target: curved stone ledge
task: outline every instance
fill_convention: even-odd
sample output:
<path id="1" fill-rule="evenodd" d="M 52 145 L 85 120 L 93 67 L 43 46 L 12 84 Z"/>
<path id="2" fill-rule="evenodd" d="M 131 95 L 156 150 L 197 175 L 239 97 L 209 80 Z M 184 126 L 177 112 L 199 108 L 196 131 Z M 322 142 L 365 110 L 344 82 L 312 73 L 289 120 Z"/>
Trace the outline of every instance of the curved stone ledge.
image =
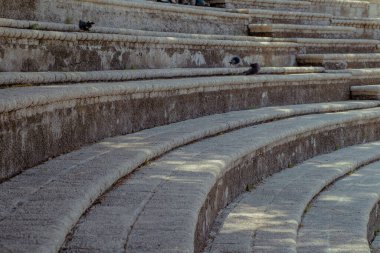
<path id="1" fill-rule="evenodd" d="M 324 189 L 333 185 L 335 181 L 370 163 L 380 160 L 380 142 L 372 142 L 338 150 L 331 153 L 315 157 L 297 166 L 273 175 L 256 187 L 235 200 L 220 214 L 213 230 L 206 252 L 214 253 L 227 252 L 237 252 L 241 253 L 254 252 L 260 252 L 265 249 L 270 249 L 270 252 L 297 252 L 296 248 L 297 234 L 303 215 L 309 208 L 309 203 Z"/>
<path id="2" fill-rule="evenodd" d="M 338 145 L 345 146 L 379 138 L 378 108 L 325 115 L 304 116 L 242 129 L 186 146 L 177 151 L 171 152 L 142 168 L 133 175 L 117 185 L 113 191 L 109 191 L 110 199 L 106 196 L 78 223 L 79 238 L 72 237 L 67 248 L 68 252 L 91 245 L 100 250 L 104 244 L 111 245 L 107 240 L 110 233 L 117 242 L 122 241 L 121 249 L 130 252 L 202 252 L 203 244 L 206 239 L 211 225 L 220 209 L 223 208 L 249 185 L 285 168 L 291 163 L 296 163 L 318 154 L 330 152 Z M 102 221 L 97 231 L 97 236 L 91 238 L 85 236 L 87 231 L 97 225 L 97 221 Z M 123 205 L 128 197 L 129 189 L 136 197 L 136 202 Z M 117 219 L 116 224 L 120 225 L 111 229 L 105 224 L 110 224 L 109 219 Z M 104 215 L 113 208 L 116 212 L 109 216 Z M 268 131 L 274 133 L 269 139 L 266 135 Z M 128 212 L 128 218 L 118 215 Z M 115 252 L 122 252 L 119 247 Z"/>
<path id="3" fill-rule="evenodd" d="M 349 96 L 350 74 L 300 74 L 296 75 L 275 76 L 277 75 L 247 77 L 243 76 L 156 80 L 148 81 L 132 81 L 124 83 L 103 83 L 68 85 L 47 86 L 4 89 L 0 95 L 0 104 L 2 137 L 1 166 L 1 179 L 7 178 L 18 173 L 22 170 L 38 164 L 47 159 L 73 150 L 81 146 L 103 138 L 137 131 L 143 129 L 205 115 L 249 108 L 253 106 L 265 106 L 347 100 Z"/>
<path id="4" fill-rule="evenodd" d="M 42 31 L 8 28 L 0 28 L 0 55 L 0 71 L 82 71 L 127 69 L 140 68 L 169 68 L 174 67 L 178 68 L 199 67 L 225 67 L 230 66 L 229 62 L 233 56 L 241 56 L 243 64 L 248 65 L 253 62 L 258 62 L 263 66 L 294 66 L 297 49 L 297 44 L 285 42 L 264 42 L 200 39 L 122 35 L 114 34 L 63 32 Z"/>
<path id="5" fill-rule="evenodd" d="M 77 23 L 80 19 L 91 20 L 96 16 L 96 24 L 103 26 L 129 28 L 146 30 L 179 32 L 213 34 L 223 34 L 244 35 L 246 32 L 246 26 L 249 22 L 249 15 L 235 14 L 209 8 L 200 8 L 180 5 L 172 5 L 140 1 L 142 2 L 115 0 L 87 0 L 83 1 L 71 0 L 31 0 L 31 7 L 25 8 L 25 2 L 21 0 L 17 0 L 10 2 L 7 0 L 0 0 L 0 5 L 5 7 L 0 10 L 0 17 L 20 19 L 27 19 L 45 21 L 51 21 L 63 23 Z"/>
<path id="6" fill-rule="evenodd" d="M 0 73 L 0 87 L 5 87 L 15 85 L 24 85 L 37 84 L 37 85 L 48 84 L 74 82 L 94 82 L 117 81 L 124 81 L 148 79 L 188 77 L 235 75 L 244 75 L 242 74 L 250 68 L 190 68 L 180 69 L 176 68 L 170 69 L 153 69 L 131 70 L 98 71 L 84 72 L 10 72 Z M 320 73 L 325 71 L 325 69 L 321 67 L 262 67 L 259 74 L 290 74 L 313 73 Z"/>
<path id="7" fill-rule="evenodd" d="M 378 203 L 380 200 L 380 191 L 378 186 L 380 178 L 380 162 L 377 161 L 364 167 L 336 182 L 332 186 L 320 193 L 318 197 L 312 202 L 308 211 L 304 217 L 299 231 L 297 243 L 297 252 L 303 253 L 310 252 L 323 252 L 327 250 L 333 252 L 350 252 L 367 253 L 371 252 L 369 246 L 368 240 L 372 240 L 374 232 L 374 225 L 376 224 Z"/>
<path id="8" fill-rule="evenodd" d="M 18 236 L 28 235 L 27 238 L 35 238 L 39 243 L 39 252 L 48 245 L 55 247 L 59 247 L 68 231 L 78 220 L 80 216 L 93 201 L 117 180 L 124 175 L 130 173 L 144 163 L 159 156 L 168 151 L 182 145 L 204 138 L 243 127 L 251 126 L 270 121 L 308 114 L 313 114 L 370 108 L 379 106 L 379 102 L 373 101 L 363 101 L 357 102 L 350 101 L 342 102 L 276 107 L 226 113 L 180 122 L 166 126 L 153 128 L 129 135 L 112 138 L 49 161 L 23 173 L 0 185 L 0 228 L 9 220 L 3 217 L 14 216 L 15 210 L 34 210 L 38 209 L 39 218 L 34 215 L 33 223 L 35 229 L 28 232 L 24 230 Z M 10 242 L 3 238 L 2 243 L 10 243 L 19 248 L 31 251 L 35 241 L 23 240 Z M 53 226 L 48 225 L 44 227 L 44 232 L 39 234 L 37 226 L 45 226 L 38 219 L 49 219 L 53 224 L 56 220 L 61 225 L 59 231 L 48 232 Z M 16 218 L 20 226 L 11 223 L 19 229 L 28 224 L 30 219 L 22 221 Z M 110 239 L 105 247 L 110 246 L 108 250 L 116 245 L 111 244 L 115 241 Z M 39 198 L 43 199 L 44 205 L 36 204 Z M 66 195 L 71 197 L 67 199 L 56 197 Z M 13 229 L 7 229 L 7 233 L 14 233 Z M 69 182 L 72 187 L 64 187 Z M 86 192 L 86 194 L 75 194 L 79 192 Z M 18 189 L 12 192 L 7 189 Z M 61 208 L 68 210 L 63 212 Z M 0 233 L 0 237 L 5 235 Z"/>

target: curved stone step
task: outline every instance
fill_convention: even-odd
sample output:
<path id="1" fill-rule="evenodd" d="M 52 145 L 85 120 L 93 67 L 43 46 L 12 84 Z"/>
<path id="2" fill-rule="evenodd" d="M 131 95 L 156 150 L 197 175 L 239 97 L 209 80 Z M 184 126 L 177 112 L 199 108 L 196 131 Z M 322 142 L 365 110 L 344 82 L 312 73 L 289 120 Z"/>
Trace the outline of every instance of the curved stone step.
<path id="1" fill-rule="evenodd" d="M 337 182 L 320 194 L 305 214 L 299 230 L 297 241 L 297 252 L 301 253 L 312 252 L 316 253 L 329 251 L 334 252 L 371 253 L 368 241 L 373 239 L 373 226 L 377 219 L 376 215 L 380 198 L 380 162 L 376 162 L 368 165 Z"/>
<path id="2" fill-rule="evenodd" d="M 0 87 L 5 87 L 15 85 L 45 84 L 64 83 L 73 82 L 77 83 L 82 82 L 106 82 L 155 79 L 190 77 L 209 76 L 238 75 L 244 75 L 242 74 L 250 68 L 239 67 L 241 68 L 186 68 L 180 69 L 176 68 L 168 69 L 153 69 L 131 70 L 96 71 L 84 72 L 8 72 L 0 73 Z M 259 74 L 291 74 L 314 73 L 323 73 L 325 68 L 319 67 L 261 67 Z"/>
<path id="3" fill-rule="evenodd" d="M 98 251 L 104 252 L 111 248 L 113 252 L 124 252 L 125 248 L 129 252 L 200 252 L 217 212 L 243 191 L 246 187 L 289 165 L 319 153 L 326 152 L 335 146 L 334 141 L 322 141 L 328 136 L 345 145 L 351 143 L 346 124 L 342 116 L 363 122 L 362 128 L 366 123 L 358 118 L 351 118 L 354 114 L 363 116 L 370 111 L 362 110 L 341 113 L 297 117 L 246 128 L 198 142 L 169 153 L 157 160 L 143 167 L 132 175 L 119 183 L 105 195 L 84 215 L 68 238 L 67 242 L 61 251 L 74 252 L 80 249 L 86 252 Z M 355 131 L 355 143 L 361 139 L 362 131 Z M 316 144 L 301 144 L 303 137 Z M 268 138 L 268 132 L 274 133 Z M 369 140 L 367 135 L 364 139 Z"/>
<path id="4" fill-rule="evenodd" d="M 169 68 L 174 67 L 178 68 L 197 67 L 228 67 L 232 56 L 241 55 L 245 65 L 255 61 L 264 66 L 294 66 L 297 49 L 297 44 L 288 42 L 262 42 L 179 38 L 126 35 L 117 34 L 64 32 L 47 31 L 7 28 L 2 27 L 0 31 L 0 50 L 2 54 L 0 61 L 0 71 L 81 71 L 104 70 L 117 70 L 143 68 Z"/>
<path id="5" fill-rule="evenodd" d="M 355 38 L 355 34 L 356 28 L 352 27 L 334 26 L 324 26 L 306 25 L 284 24 L 249 24 L 249 34 L 257 36 L 276 37 L 280 37 L 285 38 L 290 37 L 319 38 L 338 39 L 341 38 Z"/>
<path id="6" fill-rule="evenodd" d="M 205 117 L 142 131 L 134 134 L 110 139 L 57 158 L 24 172 L 8 181 L 0 183 L 0 231 L 0 249 L 12 249 L 19 252 L 50 252 L 57 249 L 63 242 L 67 233 L 93 201 L 119 179 L 150 160 L 174 148 L 199 139 L 211 136 L 238 128 L 260 123 L 304 114 L 351 110 L 379 106 L 377 102 L 348 102 L 277 107 L 235 112 Z M 345 120 L 358 122 L 359 118 L 369 122 L 373 116 L 378 114 L 378 107 L 368 111 L 348 111 L 342 117 L 328 116 L 332 121 L 318 122 L 325 126 L 338 123 L 343 125 Z M 310 123 L 316 121 L 313 117 L 321 117 L 315 114 L 309 119 Z M 297 125 L 301 129 L 308 130 Z M 287 135 L 291 133 L 281 133 Z"/>
<path id="7" fill-rule="evenodd" d="M 3 131 L 0 146 L 8 148 L 0 152 L 0 180 L 10 177 L 25 169 L 29 168 L 58 155 L 72 151 L 86 144 L 95 142 L 104 138 L 138 131 L 144 129 L 216 113 L 266 106 L 348 100 L 351 74 L 319 74 L 237 76 L 201 77 L 119 82 L 71 84 L 63 85 L 50 85 L 35 87 L 23 87 L 3 89 L 0 95 L 0 127 Z"/>
<path id="8" fill-rule="evenodd" d="M 96 25 L 103 26 L 136 29 L 156 31 L 164 31 L 194 33 L 215 34 L 245 35 L 249 19 L 248 15 L 232 13 L 216 10 L 216 8 L 197 7 L 180 5 L 155 3 L 156 2 L 138 1 L 112 0 L 69 0 L 65 1 L 53 0 L 49 1 L 41 0 L 35 0 L 27 6 L 23 0 L 16 0 L 12 1 L 4 0 L 0 0 L 0 17 L 18 19 L 23 19 L 44 21 L 77 24 L 80 19 L 85 20 L 94 20 Z"/>
<path id="9" fill-rule="evenodd" d="M 334 63 L 344 63 L 347 68 L 380 68 L 380 53 L 373 53 L 371 54 L 303 54 L 297 55 L 297 60 L 298 64 L 303 65 L 323 66 L 327 69 L 335 66 Z M 334 66 L 329 66 L 333 64 Z"/>
<path id="10" fill-rule="evenodd" d="M 299 165 L 275 174 L 256 187 L 251 187 L 251 192 L 245 193 L 226 208 L 219 216 L 205 251 L 214 253 L 227 252 L 237 252 L 241 253 L 256 252 L 296 252 L 296 244 L 298 228 L 304 211 L 315 195 L 339 178 L 367 164 L 380 159 L 380 141 L 346 148 L 331 153 L 313 158 Z"/>

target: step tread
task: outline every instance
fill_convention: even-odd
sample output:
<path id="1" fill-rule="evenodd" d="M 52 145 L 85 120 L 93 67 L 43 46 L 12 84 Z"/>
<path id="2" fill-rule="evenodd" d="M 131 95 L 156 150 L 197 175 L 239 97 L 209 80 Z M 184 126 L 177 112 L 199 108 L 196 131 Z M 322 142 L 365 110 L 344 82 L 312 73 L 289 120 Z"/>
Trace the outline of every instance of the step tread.
<path id="1" fill-rule="evenodd" d="M 163 251 L 172 249 L 176 246 L 178 251 L 193 252 L 194 234 L 198 216 L 198 211 L 202 206 L 212 185 L 214 185 L 217 179 L 228 171 L 228 166 L 239 158 L 262 146 L 279 141 L 284 136 L 293 136 L 293 130 L 303 132 L 310 127 L 329 122 L 328 117 L 339 117 L 339 113 L 332 115 L 319 115 L 313 120 L 308 116 L 284 120 L 243 129 L 184 147 L 177 151 L 173 151 L 139 171 L 123 183 L 103 197 L 101 203 L 93 207 L 89 213 L 79 222 L 77 228 L 78 234 L 74 233 L 69 243 L 64 247 L 70 251 L 92 245 L 93 249 L 102 250 L 110 246 L 109 237 L 124 243 L 119 245 L 120 249 L 126 245 L 127 251 L 141 250 L 152 251 L 159 249 Z M 138 196 L 132 203 L 127 192 L 132 192 Z M 88 237 L 88 231 L 94 231 L 94 227 L 97 227 L 95 237 Z M 107 213 L 115 206 L 115 214 L 110 217 Z M 123 213 L 129 213 L 128 218 L 123 223 L 124 217 L 119 217 Z M 291 120 L 295 123 L 292 127 L 286 126 Z M 116 228 L 111 225 L 111 222 L 120 225 Z M 276 133 L 268 138 L 267 132 Z M 282 132 L 278 129 L 288 129 Z M 183 240 L 173 240 L 181 237 Z M 136 186 L 136 181 L 141 183 Z M 108 235 L 105 231 L 111 231 Z"/>
<path id="2" fill-rule="evenodd" d="M 343 252 L 349 250 L 356 253 L 369 253 L 370 251 L 367 236 L 369 219 L 371 211 L 380 198 L 379 182 L 380 180 L 380 162 L 376 162 L 366 166 L 346 177 L 338 181 L 319 195 L 305 215 L 298 235 L 297 246 L 297 252 L 301 253 L 312 252 L 325 252 L 327 249 L 332 252 Z"/>
<path id="3" fill-rule="evenodd" d="M 118 81 L 125 81 L 146 79 L 169 78 L 191 77 L 206 76 L 239 75 L 241 75 L 250 68 L 244 67 L 238 67 L 234 68 L 183 68 L 161 69 L 120 70 L 100 71 L 76 72 L 4 72 L 0 73 L 0 87 L 14 84 L 18 85 L 23 84 L 47 84 L 69 82 L 85 82 Z M 324 68 L 320 67 L 262 67 L 260 70 L 260 74 L 289 74 L 312 73 L 319 73 L 324 72 Z"/>
<path id="4" fill-rule="evenodd" d="M 237 89 L 246 85 L 250 85 L 266 83 L 280 85 L 277 83 L 283 81 L 285 86 L 287 82 L 296 82 L 316 80 L 335 80 L 347 78 L 351 78 L 351 74 L 347 73 L 312 73 L 310 74 L 284 75 L 268 75 L 246 76 L 203 77 L 171 79 L 163 79 L 123 82 L 99 83 L 86 83 L 74 85 L 52 85 L 33 87 L 24 87 L 3 89 L 0 95 L 0 112 L 8 112 L 32 106 L 44 105 L 55 102 L 66 101 L 88 97 L 95 97 L 121 95 L 143 92 L 159 92 L 171 90 L 183 90 L 200 89 L 204 90 L 211 89 L 217 90 L 231 89 L 235 84 Z"/>
<path id="5" fill-rule="evenodd" d="M 276 174 L 266 180 L 255 189 L 242 195 L 239 199 L 234 201 L 224 212 L 221 228 L 215 228 L 216 237 L 208 244 L 207 252 L 246 252 L 296 252 L 296 240 L 298 227 L 301 221 L 302 215 L 308 204 L 318 192 L 338 178 L 370 162 L 380 159 L 379 141 L 367 144 L 349 147 L 324 155 L 313 158 L 299 165 Z"/>
<path id="6" fill-rule="evenodd" d="M 221 114 L 183 122 L 139 132 L 135 134 L 110 139 L 66 155 L 59 157 L 25 172 L 0 185 L 1 207 L 0 225 L 2 244 L 6 247 L 19 249 L 27 244 L 33 245 L 36 241 L 41 247 L 38 252 L 46 252 L 41 249 L 50 249 L 58 247 L 63 243 L 66 235 L 79 218 L 95 199 L 106 190 L 117 180 L 145 162 L 177 146 L 185 144 L 200 138 L 245 125 L 257 123 L 282 116 L 287 117 L 298 114 L 324 112 L 351 109 L 366 108 L 380 105 L 376 102 L 364 102 L 348 102 L 324 104 L 316 104 L 262 109 Z M 302 122 L 294 123 L 292 130 L 282 132 L 268 139 L 265 135 L 268 126 L 261 126 L 261 141 L 254 141 L 256 147 L 295 133 L 352 120 L 366 119 L 380 115 L 380 111 L 376 108 L 344 112 L 343 114 L 326 114 L 299 118 Z M 197 145 L 208 147 L 208 142 L 216 144 L 217 140 L 223 141 L 229 134 L 225 134 L 188 146 L 191 148 Z M 270 123 L 275 129 L 285 129 L 284 125 L 293 124 L 291 120 Z M 235 157 L 242 155 L 243 149 L 229 154 Z M 253 127 L 242 131 L 251 133 L 260 131 Z M 21 247 L 15 238 L 24 239 Z M 251 146 L 244 145 L 244 149 L 253 150 Z M 208 148 L 204 155 L 212 153 Z M 239 129 L 234 138 L 240 136 Z M 225 151 L 229 148 L 224 145 Z"/>

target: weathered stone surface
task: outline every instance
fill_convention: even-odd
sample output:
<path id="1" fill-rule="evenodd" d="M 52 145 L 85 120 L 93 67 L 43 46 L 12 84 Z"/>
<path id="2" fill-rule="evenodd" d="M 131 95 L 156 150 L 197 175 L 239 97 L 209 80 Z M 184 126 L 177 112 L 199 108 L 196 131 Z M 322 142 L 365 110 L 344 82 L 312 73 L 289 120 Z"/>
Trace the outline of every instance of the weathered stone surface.
<path id="1" fill-rule="evenodd" d="M 150 30 L 159 31 L 182 32 L 192 33 L 245 35 L 246 31 L 246 26 L 249 22 L 249 15 L 228 13 L 221 11 L 216 11 L 212 9 L 196 8 L 140 1 L 108 0 L 31 0 L 28 1 L 34 8 L 26 8 L 24 0 L 14 0 L 10 5 L 8 0 L 1 0 L 0 5 L 8 7 L 0 9 L 0 17 L 18 19 L 27 19 L 65 23 L 77 24 L 79 19 L 96 21 L 97 25 L 103 26 Z"/>
<path id="2" fill-rule="evenodd" d="M 369 163 L 380 159 L 380 141 L 346 148 L 324 155 L 313 158 L 297 166 L 275 174 L 256 187 L 252 187 L 251 192 L 244 194 L 233 202 L 220 214 L 210 237 L 211 237 L 205 252 L 237 252 L 241 253 L 258 252 L 297 252 L 296 247 L 297 233 L 304 212 L 308 207 L 308 203 L 321 191 L 339 178 Z"/>
<path id="3" fill-rule="evenodd" d="M 371 253 L 368 241 L 373 239 L 373 226 L 376 219 L 370 215 L 378 212 L 372 212 L 375 206 L 376 210 L 380 197 L 379 183 L 380 177 L 380 161 L 361 168 L 361 169 L 338 181 L 320 194 L 309 209 L 305 214 L 299 231 L 297 243 L 297 252 L 304 253 L 314 252 L 316 253 L 329 251 L 334 252 L 344 252 Z"/>
<path id="4" fill-rule="evenodd" d="M 71 151 L 83 145 L 94 142 L 103 138 L 137 131 L 143 129 L 215 113 L 264 106 L 347 100 L 349 96 L 350 74 L 301 74 L 300 75 L 243 77 L 241 76 L 162 80 L 140 81 L 121 83 L 101 83 L 19 88 L 2 90 L 0 102 L 1 119 L 0 123 L 1 135 L 1 178 L 4 179 L 54 156 Z"/>
<path id="5" fill-rule="evenodd" d="M 0 61 L 0 71 L 79 71 L 102 70 L 117 70 L 142 68 L 221 67 L 229 66 L 229 62 L 233 56 L 241 55 L 244 65 L 253 62 L 260 62 L 262 66 L 295 66 L 296 43 L 282 42 L 275 42 L 267 43 L 244 41 L 174 38 L 91 33 L 72 33 L 31 30 L 8 28 L 0 28 L 0 51 L 3 52 Z"/>
<path id="6" fill-rule="evenodd" d="M 137 168 L 142 164 L 174 148 L 208 136 L 246 126 L 268 121 L 306 114 L 349 110 L 379 106 L 378 102 L 339 102 L 335 103 L 316 104 L 269 108 L 265 108 L 247 111 L 234 112 L 186 121 L 161 127 L 149 129 L 133 134 L 106 140 L 99 143 L 59 157 L 25 172 L 0 185 L 1 212 L 0 220 L 14 214 L 14 209 L 25 210 L 29 213 L 40 208 L 41 217 L 44 221 L 39 224 L 37 216 L 33 215 L 37 220 L 32 221 L 35 226 L 42 225 L 45 232 L 51 228 L 55 229 L 54 224 L 45 222 L 48 217 L 56 220 L 60 225 L 60 229 L 44 239 L 36 228 L 36 236 L 29 235 L 37 240 L 42 240 L 40 247 L 44 247 L 43 240 L 48 240 L 50 246 L 53 241 L 53 234 L 58 237 L 55 247 L 59 246 L 59 241 L 64 239 L 67 232 L 76 222 L 87 207 L 101 194 L 106 190 L 117 180 Z M 24 244 L 17 246 L 33 251 L 31 245 Z M 140 182 L 146 184 L 141 190 L 151 187 L 150 182 Z M 20 223 L 23 216 L 14 215 Z M 33 232 L 23 232 L 19 237 Z M 135 200 L 135 191 L 130 197 Z"/>
<path id="7" fill-rule="evenodd" d="M 115 252 L 123 252 L 126 248 L 128 252 L 201 252 L 211 226 L 219 210 L 223 208 L 249 185 L 253 184 L 282 169 L 315 155 L 332 151 L 336 147 L 360 143 L 364 140 L 373 140 L 378 138 L 378 119 L 368 118 L 371 109 L 332 114 L 299 117 L 260 125 L 239 130 L 212 138 L 178 149 L 147 165 L 119 185 L 107 195 L 101 198 L 99 205 L 93 207 L 78 225 L 78 239 L 75 232 L 70 238 L 66 251 L 71 253 L 92 244 L 91 250 L 98 250 L 105 253 L 108 244 L 107 235 L 122 243 Z M 134 215 L 126 220 L 116 214 L 110 217 L 106 207 L 116 207 L 117 213 L 129 213 Z M 89 233 L 99 220 L 102 221 L 94 237 L 89 237 Z M 126 192 L 132 192 L 136 199 L 132 199 Z M 349 123 L 340 116 L 351 118 Z M 360 116 L 368 119 L 364 120 L 355 117 Z M 269 139 L 267 132 L 273 133 Z"/>

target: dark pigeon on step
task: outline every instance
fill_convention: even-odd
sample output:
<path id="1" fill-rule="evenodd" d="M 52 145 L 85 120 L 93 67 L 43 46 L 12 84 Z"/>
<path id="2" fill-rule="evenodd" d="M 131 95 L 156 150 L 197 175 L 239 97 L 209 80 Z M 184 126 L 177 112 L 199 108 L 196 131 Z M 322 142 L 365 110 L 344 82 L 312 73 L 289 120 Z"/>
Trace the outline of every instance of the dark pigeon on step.
<path id="1" fill-rule="evenodd" d="M 260 69 L 260 65 L 257 63 L 252 63 L 254 64 L 250 64 L 250 69 L 244 72 L 244 74 L 249 75 L 254 75 L 258 73 L 259 73 Z"/>
<path id="2" fill-rule="evenodd" d="M 93 25 L 96 23 L 88 21 L 87 22 L 80 20 L 79 23 L 79 29 L 83 31 L 89 31 L 92 26 Z"/>

